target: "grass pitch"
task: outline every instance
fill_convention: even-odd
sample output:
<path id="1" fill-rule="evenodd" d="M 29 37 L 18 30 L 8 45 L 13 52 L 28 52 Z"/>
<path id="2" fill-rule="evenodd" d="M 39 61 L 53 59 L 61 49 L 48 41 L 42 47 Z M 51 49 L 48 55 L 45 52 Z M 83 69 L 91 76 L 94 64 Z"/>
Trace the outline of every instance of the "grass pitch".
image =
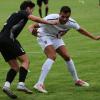
<path id="1" fill-rule="evenodd" d="M 22 45 L 25 50 L 29 56 L 30 60 L 30 71 L 31 71 L 28 75 L 26 81 L 26 83 L 29 88 L 33 90 L 33 94 L 32 95 L 24 94 L 26 93 L 19 92 L 16 90 L 16 86 L 18 81 L 18 76 L 17 76 L 12 85 L 12 90 L 19 96 L 18 100 L 69 100 L 100 100 L 100 49 L 100 41 L 95 41 L 81 35 L 77 32 L 74 30 L 69 31 L 63 38 L 65 42 L 71 56 L 75 63 L 78 74 L 80 78 L 85 80 L 90 83 L 90 87 L 87 88 L 83 87 L 78 87 L 74 86 L 74 83 L 71 76 L 66 68 L 64 61 L 58 56 L 56 61 L 47 77 L 45 82 L 46 88 L 49 92 L 50 93 L 46 94 L 39 93 L 32 88 L 33 86 L 36 82 L 40 74 L 41 68 L 42 65 L 46 58 L 38 44 L 35 37 L 34 37 L 29 33 L 27 29 L 28 25 L 33 23 L 30 20 L 18 38 Z M 49 0 L 49 13 L 59 13 L 59 10 L 61 6 L 66 5 L 70 6 L 72 10 L 72 17 L 83 27 L 94 34 L 95 35 L 100 35 L 100 11 L 99 0 Z M 19 8 L 19 4 L 24 0 L 0 0 L 0 29 L 1 29 L 4 23 L 7 18 L 12 12 L 18 10 Z M 0 100 L 10 100 L 2 91 L 2 87 L 5 81 L 6 73 L 7 72 L 9 68 L 8 64 L 5 63 L 1 55 L 0 56 Z M 37 5 L 33 14 L 37 16 L 38 16 L 38 8 Z"/>

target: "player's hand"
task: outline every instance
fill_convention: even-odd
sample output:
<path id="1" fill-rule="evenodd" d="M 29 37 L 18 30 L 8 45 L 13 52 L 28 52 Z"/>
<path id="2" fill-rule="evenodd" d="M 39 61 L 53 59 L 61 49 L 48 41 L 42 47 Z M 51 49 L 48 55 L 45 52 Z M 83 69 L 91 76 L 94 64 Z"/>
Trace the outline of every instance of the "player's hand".
<path id="1" fill-rule="evenodd" d="M 35 27 L 32 31 L 32 35 L 36 36 L 37 37 L 38 36 L 38 32 L 36 28 Z"/>

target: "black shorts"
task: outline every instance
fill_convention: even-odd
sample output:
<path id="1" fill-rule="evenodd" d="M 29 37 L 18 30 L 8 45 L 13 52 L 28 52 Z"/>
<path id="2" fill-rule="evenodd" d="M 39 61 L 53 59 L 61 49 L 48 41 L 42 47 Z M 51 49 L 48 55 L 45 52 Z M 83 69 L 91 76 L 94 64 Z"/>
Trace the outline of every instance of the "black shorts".
<path id="1" fill-rule="evenodd" d="M 6 39 L 6 41 L 1 41 L 0 39 L 0 51 L 6 62 L 13 59 L 16 59 L 17 57 L 25 54 L 25 52 L 21 45 L 18 41 L 18 40 L 13 41 L 10 39 Z"/>
<path id="2" fill-rule="evenodd" d="M 38 6 L 42 6 L 42 2 L 44 2 L 44 4 L 48 4 L 48 0 L 37 0 L 37 4 Z"/>

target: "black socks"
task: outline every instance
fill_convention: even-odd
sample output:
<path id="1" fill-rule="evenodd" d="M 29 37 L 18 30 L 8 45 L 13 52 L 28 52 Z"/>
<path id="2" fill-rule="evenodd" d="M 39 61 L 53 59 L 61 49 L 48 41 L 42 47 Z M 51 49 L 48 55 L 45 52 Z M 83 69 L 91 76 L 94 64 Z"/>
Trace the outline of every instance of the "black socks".
<path id="1" fill-rule="evenodd" d="M 28 71 L 23 67 L 20 67 L 19 74 L 19 82 L 25 82 L 25 81 L 27 74 Z"/>
<path id="2" fill-rule="evenodd" d="M 48 7 L 46 7 L 45 10 L 45 16 L 47 16 L 48 12 Z"/>
<path id="3" fill-rule="evenodd" d="M 14 79 L 17 73 L 14 69 L 10 69 L 7 74 L 6 81 L 10 82 L 11 84 Z"/>
<path id="4" fill-rule="evenodd" d="M 39 10 L 39 14 L 42 19 L 42 12 L 40 8 Z"/>

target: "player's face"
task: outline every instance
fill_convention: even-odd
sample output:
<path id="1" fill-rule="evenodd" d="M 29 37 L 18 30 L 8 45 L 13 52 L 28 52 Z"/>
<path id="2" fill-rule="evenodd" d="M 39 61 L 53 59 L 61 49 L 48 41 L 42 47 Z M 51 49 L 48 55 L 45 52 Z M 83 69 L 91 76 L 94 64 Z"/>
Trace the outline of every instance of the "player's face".
<path id="1" fill-rule="evenodd" d="M 30 14 L 32 14 L 33 10 L 33 8 L 27 7 L 26 11 Z"/>
<path id="2" fill-rule="evenodd" d="M 59 20 L 60 24 L 65 24 L 68 20 L 71 14 L 72 13 L 67 13 L 61 12 L 60 15 Z"/>

